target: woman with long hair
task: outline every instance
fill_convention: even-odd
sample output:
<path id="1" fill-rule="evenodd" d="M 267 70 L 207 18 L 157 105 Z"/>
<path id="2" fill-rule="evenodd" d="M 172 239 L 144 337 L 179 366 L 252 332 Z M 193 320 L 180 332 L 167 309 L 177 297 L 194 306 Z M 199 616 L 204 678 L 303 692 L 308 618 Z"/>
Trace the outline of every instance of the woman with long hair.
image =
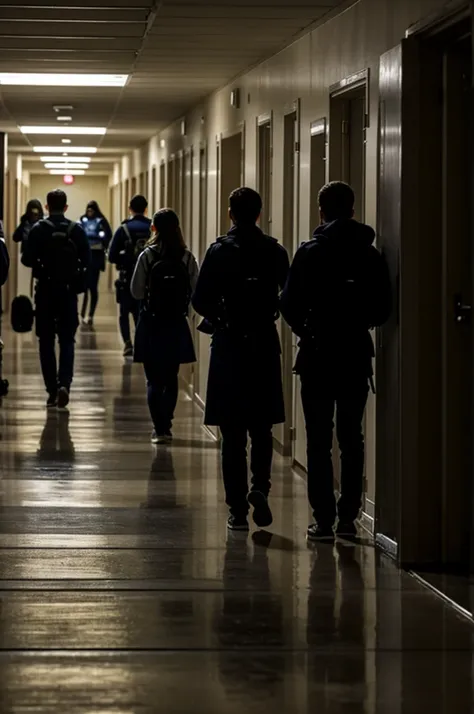
<path id="1" fill-rule="evenodd" d="M 178 216 L 173 210 L 166 208 L 157 212 L 153 218 L 152 229 L 154 234 L 139 257 L 131 282 L 131 293 L 134 298 L 141 301 L 141 309 L 136 331 L 134 361 L 143 363 L 147 384 L 148 404 L 154 427 L 152 443 L 170 443 L 172 437 L 171 428 L 178 397 L 178 376 L 180 365 L 196 362 L 196 358 L 188 318 L 190 299 L 198 279 L 198 264 L 193 254 L 188 250 L 182 234 Z"/>
<path id="2" fill-rule="evenodd" d="M 28 201 L 25 212 L 21 217 L 20 222 L 13 235 L 14 242 L 21 243 L 21 252 L 23 252 L 24 243 L 28 238 L 31 228 L 40 220 L 44 217 L 43 207 L 39 199 L 32 199 Z"/>
<path id="3" fill-rule="evenodd" d="M 85 232 L 88 239 L 91 251 L 91 260 L 87 276 L 87 282 L 82 305 L 81 316 L 83 325 L 87 324 L 92 328 L 95 311 L 97 307 L 99 294 L 98 287 L 101 272 L 105 271 L 106 263 L 106 252 L 112 237 L 112 230 L 107 220 L 102 213 L 96 201 L 90 201 L 87 205 L 85 214 L 80 218 L 79 222 Z M 89 317 L 87 322 L 86 317 L 89 300 L 90 293 Z"/>
<path id="4" fill-rule="evenodd" d="M 21 216 L 20 223 L 15 230 L 13 236 L 13 241 L 20 244 L 20 250 L 22 254 L 32 227 L 40 220 L 44 218 L 44 214 L 43 207 L 39 199 L 30 199 L 27 204 L 24 214 Z M 31 273 L 30 286 L 30 295 L 33 296 L 33 289 L 34 283 L 33 276 Z"/>

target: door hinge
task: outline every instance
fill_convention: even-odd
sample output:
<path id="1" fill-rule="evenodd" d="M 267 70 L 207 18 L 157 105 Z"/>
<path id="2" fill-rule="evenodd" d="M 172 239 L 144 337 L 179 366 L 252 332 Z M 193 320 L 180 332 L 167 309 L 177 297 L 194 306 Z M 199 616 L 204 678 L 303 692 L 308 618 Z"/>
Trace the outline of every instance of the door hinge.
<path id="1" fill-rule="evenodd" d="M 299 153 L 300 151 L 300 143 L 301 142 L 297 141 L 295 143 L 295 153 Z"/>
<path id="2" fill-rule="evenodd" d="M 364 129 L 368 129 L 370 126 L 370 117 L 368 113 L 367 112 L 364 116 Z"/>
<path id="3" fill-rule="evenodd" d="M 296 429 L 295 427 L 291 427 L 290 430 L 290 440 L 293 442 L 297 441 L 296 440 Z"/>
<path id="4" fill-rule="evenodd" d="M 341 124 L 341 130 L 343 135 L 348 135 L 349 133 L 349 121 L 347 120 L 343 120 Z"/>

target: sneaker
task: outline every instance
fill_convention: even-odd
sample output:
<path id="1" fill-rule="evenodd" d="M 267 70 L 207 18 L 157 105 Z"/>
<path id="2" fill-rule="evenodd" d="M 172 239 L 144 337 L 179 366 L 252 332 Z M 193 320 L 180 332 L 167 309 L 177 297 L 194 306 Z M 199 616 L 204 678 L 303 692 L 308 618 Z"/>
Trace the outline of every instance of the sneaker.
<path id="1" fill-rule="evenodd" d="M 127 341 L 129 342 L 126 342 L 124 347 L 123 354 L 124 357 L 128 357 L 133 356 L 133 345 L 131 341 Z"/>
<path id="2" fill-rule="evenodd" d="M 325 541 L 330 542 L 334 541 L 334 532 L 332 527 L 323 527 L 316 524 L 313 524 L 308 527 L 307 532 L 307 540 L 312 541 Z"/>
<path id="3" fill-rule="evenodd" d="M 46 408 L 49 409 L 56 408 L 58 403 L 58 395 L 55 393 L 51 394 L 50 393 L 46 404 Z"/>
<path id="4" fill-rule="evenodd" d="M 357 528 L 354 522 L 343 522 L 339 521 L 336 531 L 336 535 L 339 537 L 349 539 L 355 539 L 357 536 Z"/>
<path id="5" fill-rule="evenodd" d="M 264 528 L 269 526 L 272 524 L 273 518 L 271 510 L 269 506 L 267 497 L 261 491 L 251 491 L 248 496 L 248 503 L 254 508 L 253 519 L 256 525 L 260 528 Z"/>
<path id="6" fill-rule="evenodd" d="M 171 432 L 169 432 L 165 434 L 157 434 L 156 430 L 153 430 L 151 437 L 151 442 L 154 444 L 170 444 L 172 441 L 172 436 Z"/>
<path id="7" fill-rule="evenodd" d="M 227 521 L 227 526 L 228 530 L 234 531 L 249 532 L 249 527 L 247 519 L 244 517 L 239 517 L 230 515 Z"/>
<path id="8" fill-rule="evenodd" d="M 69 391 L 65 386 L 59 388 L 57 399 L 57 405 L 58 409 L 64 409 L 68 406 L 69 402 Z"/>

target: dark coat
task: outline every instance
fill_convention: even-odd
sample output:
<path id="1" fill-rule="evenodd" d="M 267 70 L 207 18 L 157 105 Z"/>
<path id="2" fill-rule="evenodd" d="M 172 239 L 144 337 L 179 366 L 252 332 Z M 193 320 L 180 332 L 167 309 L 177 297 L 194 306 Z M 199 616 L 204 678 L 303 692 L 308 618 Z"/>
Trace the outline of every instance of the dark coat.
<path id="1" fill-rule="evenodd" d="M 143 251 L 138 260 L 131 282 L 131 293 L 134 298 L 142 301 L 142 305 L 135 335 L 134 354 L 134 361 L 141 363 L 151 363 L 159 368 L 164 368 L 178 364 L 188 364 L 196 361 L 196 357 L 191 332 L 187 318 L 183 316 L 178 322 L 164 322 L 152 316 L 147 312 L 146 305 L 144 300 L 148 283 L 149 273 L 154 262 L 160 259 L 160 254 L 155 248 L 150 246 Z M 198 268 L 196 260 L 190 251 L 186 250 L 183 257 L 183 262 L 188 270 L 191 290 L 195 288 L 198 272 Z"/>
<path id="2" fill-rule="evenodd" d="M 123 271 L 125 279 L 130 283 L 138 257 L 136 253 L 143 249 L 150 237 L 151 227 L 151 220 L 145 216 L 137 214 L 131 218 L 124 221 L 114 234 L 108 253 L 109 262 L 116 265 L 118 270 Z M 124 226 L 126 226 L 133 245 L 129 245 L 130 241 Z"/>
<path id="3" fill-rule="evenodd" d="M 288 253 L 276 240 L 266 235 L 255 226 L 245 229 L 233 228 L 228 235 L 218 239 L 209 249 L 202 266 L 193 300 L 194 309 L 216 327 L 212 339 L 206 404 L 205 423 L 209 425 L 236 423 L 247 425 L 284 423 L 285 417 L 281 368 L 281 349 L 275 321 L 278 316 L 278 296 L 285 283 L 289 268 Z M 241 301 L 242 275 L 241 268 L 244 263 L 248 266 L 262 266 L 265 273 L 265 284 L 268 290 L 268 312 L 254 321 L 253 317 L 258 313 L 258 305 L 252 310 L 245 308 Z M 221 315 L 223 304 L 226 316 Z"/>
<path id="4" fill-rule="evenodd" d="M 323 380 L 333 379 L 349 383 L 353 380 L 368 379 L 372 374 L 372 360 L 374 352 L 370 329 L 382 325 L 389 317 L 391 306 L 391 290 L 387 267 L 383 258 L 374 246 L 375 234 L 372 228 L 353 220 L 338 220 L 318 227 L 310 241 L 302 245 L 296 253 L 280 303 L 283 316 L 300 340 L 300 348 L 296 364 L 297 373 L 318 373 Z M 358 298 L 348 304 L 347 298 L 350 293 Z M 346 292 L 352 284 L 356 293 Z"/>

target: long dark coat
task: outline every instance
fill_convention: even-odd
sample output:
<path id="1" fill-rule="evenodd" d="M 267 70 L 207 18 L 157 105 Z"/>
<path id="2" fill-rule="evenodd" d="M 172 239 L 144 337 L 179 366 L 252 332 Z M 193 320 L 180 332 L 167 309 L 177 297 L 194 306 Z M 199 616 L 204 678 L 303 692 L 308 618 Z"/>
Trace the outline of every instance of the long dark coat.
<path id="1" fill-rule="evenodd" d="M 267 319 L 249 329 L 245 329 L 252 320 L 242 305 L 242 314 L 235 320 L 240 323 L 237 330 L 218 322 L 223 303 L 230 306 L 230 311 L 239 310 L 239 272 L 242 261 L 254 261 L 265 266 L 270 302 L 274 299 L 276 311 L 279 290 L 283 288 L 288 273 L 289 263 L 286 251 L 275 239 L 265 235 L 256 227 L 245 230 L 235 228 L 209 248 L 202 266 L 193 300 L 195 310 L 217 327 L 212 337 L 205 417 L 205 423 L 209 425 L 238 424 L 277 424 L 285 421 L 281 366 L 281 349 L 275 322 L 276 313 L 271 311 Z"/>

